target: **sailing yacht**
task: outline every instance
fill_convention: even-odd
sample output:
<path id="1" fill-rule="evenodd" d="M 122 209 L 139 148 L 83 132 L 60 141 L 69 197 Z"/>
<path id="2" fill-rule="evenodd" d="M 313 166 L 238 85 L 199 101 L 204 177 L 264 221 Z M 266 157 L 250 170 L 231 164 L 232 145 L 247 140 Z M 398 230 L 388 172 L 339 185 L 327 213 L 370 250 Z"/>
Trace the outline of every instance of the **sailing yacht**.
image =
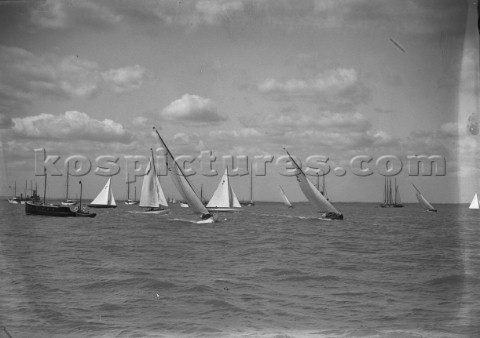
<path id="1" fill-rule="evenodd" d="M 469 207 L 469 209 L 480 209 L 480 208 L 479 200 L 477 194 L 476 192 L 471 203 Z"/>
<path id="2" fill-rule="evenodd" d="M 283 203 L 289 208 L 293 208 L 293 206 L 287 197 L 284 191 L 281 186 L 279 186 L 280 190 L 280 194 L 282 198 Z"/>
<path id="3" fill-rule="evenodd" d="M 322 213 L 322 217 L 328 219 L 343 220 L 343 214 L 332 205 L 315 187 L 306 176 L 302 169 L 298 164 L 292 157 L 286 149 L 285 149 L 292 162 L 297 168 L 297 181 L 302 191 L 311 204 L 316 208 L 318 212 Z"/>
<path id="4" fill-rule="evenodd" d="M 422 194 L 418 188 L 412 183 L 412 185 L 416 191 L 416 197 L 419 203 L 427 210 L 424 211 L 433 212 L 437 212 L 437 211 L 427 200 Z"/>
<path id="5" fill-rule="evenodd" d="M 134 199 L 132 200 L 130 199 L 129 194 L 130 188 L 129 190 L 130 185 L 129 176 L 127 172 L 127 200 L 126 200 L 123 202 L 127 205 L 134 205 L 139 204 L 139 201 L 136 200 L 136 185 L 134 188 Z"/>
<path id="6" fill-rule="evenodd" d="M 109 178 L 107 182 L 103 188 L 93 201 L 89 204 L 88 205 L 89 207 L 98 208 L 116 208 L 116 204 L 111 187 L 111 179 Z"/>
<path id="7" fill-rule="evenodd" d="M 404 206 L 401 203 L 401 201 L 398 186 L 396 182 L 396 178 L 395 177 L 394 186 L 394 190 L 392 190 L 392 186 L 391 177 L 389 176 L 385 176 L 384 197 L 384 201 L 379 205 L 383 208 L 390 207 L 398 208 Z"/>
<path id="8" fill-rule="evenodd" d="M 228 168 L 226 168 L 224 174 L 217 187 L 212 197 L 206 206 L 209 211 L 229 212 L 242 210 L 239 202 L 230 184 L 229 179 L 228 172 Z"/>
<path id="9" fill-rule="evenodd" d="M 159 214 L 169 214 L 168 204 L 159 181 L 155 167 L 153 153 L 152 149 L 152 158 L 149 163 L 148 163 L 143 181 L 141 195 L 139 203 L 139 206 L 145 209 L 144 213 Z"/>
<path id="10" fill-rule="evenodd" d="M 256 205 L 253 199 L 253 165 L 251 162 L 250 167 L 250 200 L 249 202 L 243 201 L 240 202 L 241 205 L 252 206 Z"/>
<path id="11" fill-rule="evenodd" d="M 66 184 L 66 196 L 65 201 L 63 201 L 62 200 L 61 205 L 66 206 L 71 206 L 76 204 L 78 202 L 69 198 L 68 190 L 69 184 L 69 162 L 67 162 L 67 167 Z"/>
<path id="12" fill-rule="evenodd" d="M 168 148 L 155 127 L 153 127 L 162 145 L 167 152 L 169 174 L 171 174 L 172 181 L 183 199 L 187 202 L 190 209 L 195 213 L 201 215 L 201 219 L 195 223 L 212 223 L 216 221 L 216 216 L 210 212 L 202 202 L 196 189 L 185 174 L 183 172 L 181 168 Z"/>

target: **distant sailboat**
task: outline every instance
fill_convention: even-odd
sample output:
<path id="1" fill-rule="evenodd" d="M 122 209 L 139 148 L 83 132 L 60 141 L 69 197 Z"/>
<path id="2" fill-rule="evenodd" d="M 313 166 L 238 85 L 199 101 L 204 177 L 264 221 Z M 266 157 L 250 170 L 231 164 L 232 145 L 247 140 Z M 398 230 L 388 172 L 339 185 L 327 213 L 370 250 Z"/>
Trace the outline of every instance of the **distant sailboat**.
<path id="1" fill-rule="evenodd" d="M 146 170 L 146 175 L 144 176 L 139 207 L 146 208 L 144 213 L 165 214 L 169 214 L 168 203 L 165 197 L 159 181 L 155 167 L 153 156 L 153 150 L 152 152 L 152 158 L 148 164 Z"/>
<path id="2" fill-rule="evenodd" d="M 330 199 L 328 197 L 326 191 L 325 175 L 322 175 L 322 189 L 320 189 L 319 178 L 320 175 L 317 171 L 317 182 L 316 187 L 319 192 L 328 200 Z"/>
<path id="3" fill-rule="evenodd" d="M 292 157 L 289 152 L 285 150 L 293 163 L 297 168 L 298 172 L 297 176 L 297 180 L 302 191 L 311 204 L 320 212 L 324 218 L 330 219 L 343 220 L 343 214 L 334 207 L 315 187 L 306 176 L 302 169 Z"/>
<path id="4" fill-rule="evenodd" d="M 412 185 L 416 191 L 416 197 L 419 202 L 426 210 L 426 211 L 433 212 L 437 212 L 437 211 L 426 199 L 421 193 L 419 189 L 412 183 Z"/>
<path id="5" fill-rule="evenodd" d="M 283 203 L 290 208 L 293 208 L 293 206 L 290 202 L 281 186 L 279 186 L 280 190 L 280 194 L 282 198 Z"/>
<path id="6" fill-rule="evenodd" d="M 69 183 L 69 162 L 67 162 L 67 167 L 66 184 L 66 196 L 65 201 L 63 201 L 62 200 L 61 205 L 68 206 L 76 205 L 77 201 L 69 199 L 68 191 Z"/>
<path id="7" fill-rule="evenodd" d="M 228 168 L 226 168 L 224 174 L 217 187 L 212 197 L 206 206 L 209 211 L 219 211 L 224 212 L 239 211 L 241 210 L 241 206 L 230 184 L 229 179 L 228 172 Z"/>
<path id="8" fill-rule="evenodd" d="M 248 202 L 244 201 L 240 202 L 241 205 L 252 206 L 256 205 L 253 199 L 253 165 L 251 162 L 250 167 L 250 201 Z"/>
<path id="9" fill-rule="evenodd" d="M 401 204 L 401 200 L 398 187 L 396 182 L 396 178 L 395 177 L 394 186 L 394 190 L 392 190 L 392 186 L 391 177 L 389 176 L 385 176 L 384 197 L 384 202 L 379 205 L 383 208 L 388 207 L 394 207 L 396 208 L 403 207 L 403 204 Z"/>
<path id="10" fill-rule="evenodd" d="M 136 200 L 136 185 L 134 188 L 134 198 L 132 201 L 129 197 L 129 193 L 130 189 L 129 190 L 130 185 L 129 176 L 127 172 L 127 200 L 124 201 L 125 204 L 130 205 L 135 205 L 139 203 L 140 202 Z"/>
<path id="11" fill-rule="evenodd" d="M 480 209 L 480 206 L 478 198 L 477 193 L 475 193 L 474 197 L 469 207 L 469 209 Z"/>
<path id="12" fill-rule="evenodd" d="M 116 208 L 116 204 L 111 187 L 111 179 L 109 178 L 107 182 L 103 188 L 94 200 L 89 204 L 88 205 L 89 207 L 98 208 Z"/>
<path id="13" fill-rule="evenodd" d="M 195 188 L 188 178 L 183 172 L 158 132 L 155 127 L 153 127 L 162 145 L 167 152 L 169 172 L 171 175 L 172 180 L 176 188 L 182 197 L 188 204 L 189 207 L 197 214 L 201 214 L 201 220 L 196 223 L 214 223 L 216 217 L 210 213 L 202 202 Z"/>

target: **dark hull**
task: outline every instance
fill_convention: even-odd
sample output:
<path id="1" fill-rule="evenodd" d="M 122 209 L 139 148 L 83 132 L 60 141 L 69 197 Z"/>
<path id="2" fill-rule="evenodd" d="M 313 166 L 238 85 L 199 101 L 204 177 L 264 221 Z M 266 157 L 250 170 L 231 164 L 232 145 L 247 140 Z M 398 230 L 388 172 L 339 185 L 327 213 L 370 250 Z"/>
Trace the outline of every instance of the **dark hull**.
<path id="1" fill-rule="evenodd" d="M 96 216 L 96 213 L 80 212 L 76 212 L 76 217 L 88 217 L 92 218 Z"/>
<path id="2" fill-rule="evenodd" d="M 118 206 L 114 205 L 102 205 L 92 204 L 88 204 L 88 207 L 95 208 L 115 208 Z"/>
<path id="3" fill-rule="evenodd" d="M 46 216 L 65 217 L 76 217 L 76 213 L 70 210 L 70 208 L 65 206 L 47 205 L 41 204 L 37 204 L 30 202 L 25 202 L 25 211 L 27 215 L 42 215 Z"/>

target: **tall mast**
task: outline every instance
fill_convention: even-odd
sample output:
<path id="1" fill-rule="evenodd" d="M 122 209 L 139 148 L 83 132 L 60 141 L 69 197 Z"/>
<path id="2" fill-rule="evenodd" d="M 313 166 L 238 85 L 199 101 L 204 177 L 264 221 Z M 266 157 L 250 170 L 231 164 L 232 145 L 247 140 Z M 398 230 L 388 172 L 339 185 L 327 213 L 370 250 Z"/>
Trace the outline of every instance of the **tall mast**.
<path id="1" fill-rule="evenodd" d="M 69 162 L 67 162 L 67 171 L 66 186 L 66 200 L 68 200 L 68 195 L 69 179 Z"/>
<path id="2" fill-rule="evenodd" d="M 47 179 L 47 175 L 46 168 L 44 165 L 44 193 L 43 202 L 45 205 L 46 201 L 46 193 Z M 44 163 L 46 163 L 46 150 L 44 147 Z"/>
<path id="3" fill-rule="evenodd" d="M 251 161 L 250 166 L 250 202 L 253 203 L 253 164 Z"/>
<path id="4" fill-rule="evenodd" d="M 129 200 L 129 175 L 127 171 L 127 200 Z"/>

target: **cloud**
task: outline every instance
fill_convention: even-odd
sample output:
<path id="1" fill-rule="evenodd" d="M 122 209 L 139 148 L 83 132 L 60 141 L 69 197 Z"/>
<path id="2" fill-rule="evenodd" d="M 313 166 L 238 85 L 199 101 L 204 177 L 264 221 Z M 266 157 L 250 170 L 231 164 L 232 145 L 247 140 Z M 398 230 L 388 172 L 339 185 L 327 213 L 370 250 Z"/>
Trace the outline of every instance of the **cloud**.
<path id="1" fill-rule="evenodd" d="M 134 90 L 141 86 L 147 75 L 145 69 L 138 65 L 102 71 L 97 63 L 80 58 L 74 55 L 61 56 L 52 54 L 38 56 L 24 49 L 15 47 L 0 46 L 0 107 L 7 109 L 12 109 L 16 106 L 30 103 L 34 98 L 43 97 L 51 97 L 60 99 L 77 98 L 90 98 L 98 94 L 103 86 L 110 86 L 118 93 Z"/>
<path id="2" fill-rule="evenodd" d="M 162 111 L 160 115 L 165 119 L 171 121 L 187 121 L 201 123 L 213 123 L 225 120 L 225 118 L 218 113 L 216 105 L 212 100 L 195 95 L 185 94 L 179 99 L 172 102 L 166 107 Z"/>
<path id="3" fill-rule="evenodd" d="M 133 138 L 132 134 L 128 131 L 120 124 L 110 119 L 105 119 L 101 121 L 91 118 L 87 114 L 76 111 L 66 111 L 63 115 L 43 114 L 21 118 L 14 118 L 12 130 L 16 137 L 55 140 L 68 140 L 72 141 L 81 140 L 85 140 L 97 142 L 114 142 L 127 143 L 131 142 Z"/>
<path id="4" fill-rule="evenodd" d="M 338 68 L 320 73 L 314 78 L 294 79 L 290 79 L 282 81 L 271 78 L 264 80 L 256 86 L 261 93 L 271 96 L 274 100 L 291 100 L 297 98 L 312 101 L 325 106 L 329 105 L 342 106 L 348 107 L 366 101 L 369 97 L 369 93 L 365 86 L 359 81 L 357 73 L 354 69 Z"/>
<path id="5" fill-rule="evenodd" d="M 122 68 L 114 69 L 104 72 L 102 74 L 103 79 L 112 86 L 114 91 L 118 93 L 124 93 L 122 92 L 132 91 L 140 87 L 146 77 L 146 69 L 138 65 L 135 65 Z"/>
<path id="6" fill-rule="evenodd" d="M 312 29 L 331 29 L 340 28 L 344 30 L 353 29 L 383 30 L 390 28 L 403 33 L 436 33 L 442 30 L 448 33 L 461 33 L 466 21 L 466 4 L 457 0 L 435 0 L 399 2 L 379 0 L 315 0 L 293 1 L 263 0 L 259 1 L 243 0 L 219 0 L 215 1 L 201 0 L 184 1 L 180 2 L 164 0 L 152 1 L 139 1 L 132 5 L 129 1 L 105 0 L 100 2 L 88 0 L 82 1 L 46 0 L 30 7 L 30 20 L 36 26 L 51 29 L 66 29 L 81 26 L 100 28 L 106 28 L 123 22 L 146 24 L 178 25 L 189 29 L 203 25 L 215 26 L 232 24 L 232 18 L 265 22 L 281 29 L 289 29 L 300 26 Z"/>
<path id="7" fill-rule="evenodd" d="M 106 4 L 86 0 L 82 1 L 48 0 L 39 2 L 37 6 L 33 6 L 30 15 L 32 23 L 43 28 L 56 29 L 82 25 L 95 27 L 109 25 L 119 22 L 122 18 L 107 2 Z"/>

